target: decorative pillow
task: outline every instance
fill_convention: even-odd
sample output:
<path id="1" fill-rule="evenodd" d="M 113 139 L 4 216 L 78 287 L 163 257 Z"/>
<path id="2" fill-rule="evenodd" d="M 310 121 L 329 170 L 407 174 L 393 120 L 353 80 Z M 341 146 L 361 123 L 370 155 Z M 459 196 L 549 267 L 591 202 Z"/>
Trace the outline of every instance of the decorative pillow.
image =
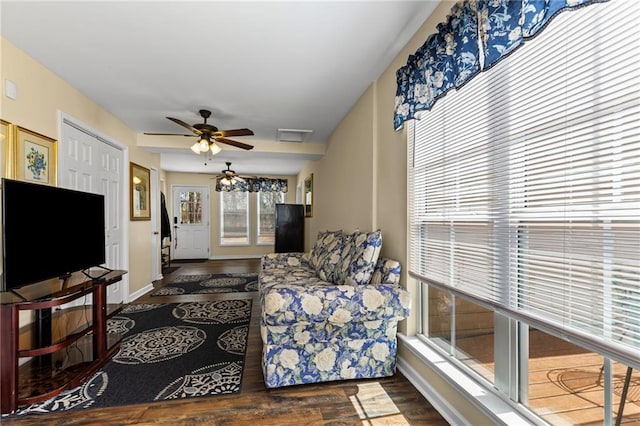
<path id="1" fill-rule="evenodd" d="M 399 284 L 400 279 L 401 267 L 400 263 L 394 260 L 383 258 L 379 258 L 370 281 L 370 284 L 390 283 L 395 285 Z"/>
<path id="2" fill-rule="evenodd" d="M 318 235 L 310 254 L 309 262 L 312 268 L 318 271 L 321 265 L 330 254 L 332 249 L 334 248 L 338 240 L 342 238 L 342 230 L 330 231 L 318 231 Z"/>
<path id="3" fill-rule="evenodd" d="M 337 278 L 336 284 L 344 284 L 347 276 L 348 276 L 352 257 L 354 249 L 355 240 L 354 235 L 356 236 L 360 234 L 358 229 L 353 233 L 345 236 L 345 238 L 339 274 Z"/>
<path id="4" fill-rule="evenodd" d="M 340 284 L 343 275 L 341 271 L 342 261 L 345 244 L 349 236 L 341 232 L 332 238 L 330 237 L 324 239 L 328 240 L 326 245 L 324 245 L 324 251 L 319 257 L 316 272 L 319 278 L 324 281 L 336 284 Z"/>
<path id="5" fill-rule="evenodd" d="M 309 263 L 311 267 L 315 270 L 318 260 L 319 256 L 322 251 L 321 247 L 323 243 L 324 237 L 331 231 L 319 231 L 313 247 L 311 248 L 309 256 Z"/>
<path id="6" fill-rule="evenodd" d="M 382 244 L 382 237 L 381 230 L 368 233 L 363 233 L 359 231 L 354 232 L 351 236 L 353 243 L 348 257 L 350 261 L 348 269 L 344 279 L 344 284 L 351 285 L 359 285 L 368 284 L 370 281 L 379 256 Z"/>

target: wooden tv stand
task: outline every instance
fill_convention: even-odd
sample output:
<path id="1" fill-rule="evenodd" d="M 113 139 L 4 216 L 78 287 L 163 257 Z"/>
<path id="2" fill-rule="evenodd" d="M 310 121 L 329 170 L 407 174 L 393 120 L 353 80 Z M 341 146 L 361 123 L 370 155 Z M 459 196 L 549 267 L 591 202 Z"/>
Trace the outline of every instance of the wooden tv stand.
<path id="1" fill-rule="evenodd" d="M 16 411 L 19 406 L 46 400 L 64 391 L 78 386 L 100 369 L 118 350 L 122 335 L 107 332 L 107 320 L 121 310 L 122 302 L 114 305 L 107 304 L 107 287 L 121 281 L 127 271 L 118 270 L 110 272 L 98 280 L 93 280 L 78 272 L 66 279 L 54 279 L 23 287 L 13 292 L 0 292 L 0 393 L 0 412 L 4 414 Z M 19 322 L 19 311 L 34 311 L 36 320 L 21 329 Z M 92 299 L 91 303 L 64 309 L 60 306 L 89 295 Z"/>

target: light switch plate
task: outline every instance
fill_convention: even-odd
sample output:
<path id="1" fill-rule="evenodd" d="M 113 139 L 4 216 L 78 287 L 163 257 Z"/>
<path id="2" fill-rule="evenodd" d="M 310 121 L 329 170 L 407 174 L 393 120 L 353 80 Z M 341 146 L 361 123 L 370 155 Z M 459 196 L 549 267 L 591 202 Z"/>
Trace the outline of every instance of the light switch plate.
<path id="1" fill-rule="evenodd" d="M 6 79 L 5 82 L 5 96 L 9 98 L 15 100 L 17 99 L 17 87 L 15 83 L 13 81 Z"/>

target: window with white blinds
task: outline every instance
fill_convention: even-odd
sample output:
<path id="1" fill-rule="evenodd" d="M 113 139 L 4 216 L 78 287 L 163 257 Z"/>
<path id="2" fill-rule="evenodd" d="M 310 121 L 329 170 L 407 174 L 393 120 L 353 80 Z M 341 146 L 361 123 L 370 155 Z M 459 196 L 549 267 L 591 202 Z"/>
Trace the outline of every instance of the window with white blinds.
<path id="1" fill-rule="evenodd" d="M 503 312 L 584 344 L 631 366 L 640 367 L 640 35 L 640 2 L 616 0 L 558 15 L 541 34 L 490 69 L 478 75 L 462 88 L 448 93 L 409 127 L 409 206 L 410 272 L 416 278 L 444 287 Z"/>
<path id="2" fill-rule="evenodd" d="M 249 192 L 230 191 L 220 191 L 220 245 L 250 245 L 249 226 Z"/>

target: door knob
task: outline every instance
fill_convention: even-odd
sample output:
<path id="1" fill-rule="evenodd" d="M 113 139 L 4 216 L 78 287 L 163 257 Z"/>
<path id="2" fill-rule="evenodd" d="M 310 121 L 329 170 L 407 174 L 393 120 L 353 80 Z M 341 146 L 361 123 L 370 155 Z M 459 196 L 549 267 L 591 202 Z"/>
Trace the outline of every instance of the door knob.
<path id="1" fill-rule="evenodd" d="M 159 233 L 160 232 L 157 231 L 153 232 L 153 235 L 159 235 Z"/>

